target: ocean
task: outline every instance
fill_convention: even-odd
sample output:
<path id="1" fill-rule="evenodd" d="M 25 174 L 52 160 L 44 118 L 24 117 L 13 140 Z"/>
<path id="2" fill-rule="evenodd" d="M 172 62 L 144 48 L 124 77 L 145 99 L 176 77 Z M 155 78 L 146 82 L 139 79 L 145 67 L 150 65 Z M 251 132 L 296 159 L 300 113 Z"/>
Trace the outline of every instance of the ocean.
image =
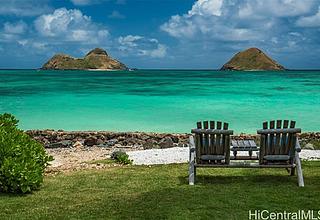
<path id="1" fill-rule="evenodd" d="M 174 132 L 181 133 L 190 132 L 190 129 L 195 127 L 196 122 L 202 120 L 218 120 L 229 122 L 229 127 L 236 133 L 256 133 L 256 130 L 262 127 L 262 122 L 267 120 L 288 119 L 297 121 L 296 127 L 300 127 L 304 131 L 320 131 L 320 71 L 244 72 L 201 70 L 147 70 L 125 71 L 57 71 L 21 70 L 0 70 L 0 113 L 8 112 L 13 114 L 20 120 L 19 127 L 23 129 L 101 130 L 118 131 Z"/>

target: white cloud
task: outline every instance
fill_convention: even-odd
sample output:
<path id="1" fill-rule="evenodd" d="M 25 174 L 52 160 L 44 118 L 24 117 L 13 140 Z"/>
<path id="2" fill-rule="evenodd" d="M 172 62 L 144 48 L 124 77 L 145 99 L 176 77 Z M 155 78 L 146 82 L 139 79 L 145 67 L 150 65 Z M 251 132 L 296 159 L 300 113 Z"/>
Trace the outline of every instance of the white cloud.
<path id="1" fill-rule="evenodd" d="M 202 56 L 201 60 L 205 60 L 210 63 L 219 67 L 234 53 L 249 47 L 258 47 L 264 50 L 277 60 L 280 53 L 284 58 L 284 66 L 288 60 L 285 53 L 295 54 L 299 56 L 307 51 L 320 51 L 319 41 L 320 13 L 320 0 L 225 0 L 221 1 L 217 0 L 196 0 L 190 8 L 183 13 L 174 15 L 160 26 L 160 30 L 177 39 L 176 44 L 170 47 L 170 57 L 174 57 L 175 63 L 192 63 L 194 59 L 197 66 L 202 61 L 196 56 Z M 216 56 L 214 60 L 206 58 Z"/>
<path id="2" fill-rule="evenodd" d="M 9 34 L 2 32 L 0 32 L 0 42 L 6 42 L 4 43 L 13 42 L 19 39 L 19 36 L 14 34 Z"/>
<path id="3" fill-rule="evenodd" d="M 12 23 L 8 22 L 4 23 L 4 32 L 10 34 L 21 34 L 25 32 L 27 28 L 27 24 L 24 22 L 20 20 L 21 21 L 15 22 L 17 23 Z"/>
<path id="4" fill-rule="evenodd" d="M 41 16 L 36 19 L 34 23 L 36 29 L 42 36 L 52 38 L 56 38 L 63 41 L 73 41 L 85 43 L 92 44 L 101 42 L 105 40 L 109 33 L 108 30 L 92 22 L 90 17 L 83 14 L 80 10 L 74 9 L 67 10 L 66 8 L 61 8 L 56 10 L 51 14 L 46 14 Z"/>
<path id="5" fill-rule="evenodd" d="M 34 26 L 29 26 L 22 20 L 14 23 L 10 22 L 5 22 L 2 29 L 0 29 L 0 41 L 5 43 L 6 48 L 18 48 L 22 50 L 27 54 L 33 54 L 49 56 L 55 53 L 63 51 L 63 52 L 76 55 L 82 52 L 79 48 L 107 47 L 112 41 L 109 36 L 109 31 L 104 26 L 92 21 L 90 17 L 85 15 L 79 10 L 68 10 L 64 8 L 60 8 L 49 14 L 44 14 L 33 20 Z"/>
<path id="6" fill-rule="evenodd" d="M 160 26 L 160 29 L 168 33 L 172 36 L 179 38 L 197 38 L 200 34 L 213 36 L 217 35 L 218 29 L 225 31 L 228 26 L 225 21 L 221 22 L 226 15 L 227 11 L 223 11 L 223 5 L 230 0 L 221 1 L 223 0 L 199 0 L 194 3 L 191 9 L 186 14 L 180 15 L 175 15 L 171 17 L 169 21 Z"/>
<path id="7" fill-rule="evenodd" d="M 90 17 L 83 15 L 81 11 L 77 10 L 68 10 L 65 8 L 61 8 L 54 11 L 53 14 L 48 14 L 40 16 L 35 22 L 35 26 L 38 31 L 44 36 L 55 36 L 63 34 L 68 31 L 71 25 L 71 29 L 76 29 L 84 24 L 86 25 L 90 24 Z"/>
<path id="8" fill-rule="evenodd" d="M 162 58 L 166 56 L 167 52 L 167 48 L 166 46 L 162 44 L 158 44 L 158 47 L 156 49 L 146 50 L 139 50 L 139 54 L 146 56 L 149 56 L 153 58 Z"/>
<path id="9" fill-rule="evenodd" d="M 175 37 L 193 37 L 195 34 L 197 30 L 197 25 L 193 23 L 193 21 L 186 16 L 182 16 L 176 15 L 174 16 L 172 16 L 170 20 L 162 25 L 160 28 L 164 31 L 168 33 L 172 36 Z"/>
<path id="10" fill-rule="evenodd" d="M 125 19 L 126 18 L 125 15 L 121 14 L 119 11 L 115 10 L 113 11 L 112 12 L 108 17 L 114 19 Z"/>
<path id="11" fill-rule="evenodd" d="M 137 47 L 138 46 L 137 41 L 141 39 L 143 39 L 143 37 L 142 36 L 134 35 L 136 36 L 130 35 L 128 35 L 124 37 L 120 36 L 118 39 L 119 44 L 123 46 L 133 47 Z"/>
<path id="12" fill-rule="evenodd" d="M 36 0 L 0 0 L 0 15 L 5 15 L 26 16 L 35 16 L 51 11 L 52 9 L 49 5 L 48 0 L 40 0 L 42 1 Z"/>
<path id="13" fill-rule="evenodd" d="M 217 33 L 215 36 L 216 39 L 223 41 L 244 41 L 255 40 L 259 40 L 263 38 L 263 36 L 259 31 L 253 30 L 246 28 L 239 28 L 219 27 L 219 29 L 217 29 Z"/>
<path id="14" fill-rule="evenodd" d="M 108 0 L 70 0 L 74 5 L 79 6 L 85 6 L 90 5 L 99 4 L 105 1 L 110 1 Z"/>
<path id="15" fill-rule="evenodd" d="M 47 44 L 42 42 L 33 42 L 32 45 L 32 47 L 38 50 L 46 50 L 47 48 Z"/>
<path id="16" fill-rule="evenodd" d="M 70 33 L 71 34 L 67 36 L 67 40 L 68 39 L 71 41 L 85 41 L 90 40 L 91 34 L 89 31 L 83 30 L 74 30 Z"/>
<path id="17" fill-rule="evenodd" d="M 28 42 L 30 42 L 26 39 L 23 39 L 21 40 L 16 41 L 19 42 L 17 43 L 23 46 L 27 45 Z"/>
<path id="18" fill-rule="evenodd" d="M 184 37 L 191 38 L 196 36 L 200 30 L 201 33 L 207 33 L 211 32 L 213 24 L 217 18 L 222 15 L 223 0 L 199 0 L 194 3 L 191 10 L 189 10 L 187 14 L 181 15 L 175 15 L 171 17 L 171 19 L 160 27 L 162 30 L 168 32 L 171 36 L 178 37 Z"/>
<path id="19" fill-rule="evenodd" d="M 244 5 L 239 8 L 239 13 L 240 17 L 263 17 L 267 16 L 272 17 L 287 17 L 298 16 L 310 13 L 310 12 L 314 7 L 317 3 L 317 0 L 306 0 L 308 1 L 300 0 L 246 0 Z"/>
<path id="20" fill-rule="evenodd" d="M 209 39 L 219 41 L 241 42 L 242 41 L 267 41 L 271 39 L 274 34 L 284 33 L 288 30 L 287 23 L 292 21 L 287 19 L 296 19 L 302 16 L 313 14 L 315 6 L 319 5 L 320 1 L 312 0 L 305 1 L 301 0 L 213 0 L 198 0 L 187 13 L 180 15 L 174 15 L 166 22 L 160 26 L 160 29 L 172 36 L 181 39 Z M 310 17 L 301 18 L 298 23 L 301 27 L 304 24 L 309 26 L 319 24 L 320 12 L 318 19 L 318 14 Z"/>
<path id="21" fill-rule="evenodd" d="M 302 17 L 297 20 L 296 24 L 301 27 L 320 27 L 320 8 L 319 6 L 318 12 L 315 14 L 310 16 L 306 16 Z"/>
<path id="22" fill-rule="evenodd" d="M 102 29 L 98 31 L 98 37 L 102 39 L 104 39 L 108 37 L 109 35 L 109 31 L 106 29 Z"/>
<path id="23" fill-rule="evenodd" d="M 221 9 L 223 2 L 223 0 L 198 0 L 192 7 L 192 8 L 188 13 L 189 16 L 195 15 L 208 16 L 214 15 L 216 16 L 220 16 L 222 12 Z"/>
<path id="24" fill-rule="evenodd" d="M 161 58 L 166 56 L 167 52 L 167 48 L 164 44 L 160 44 L 158 40 L 153 38 L 148 38 L 143 36 L 135 35 L 128 35 L 126 36 L 120 36 L 118 39 L 119 47 L 118 49 L 123 52 L 124 55 L 141 56 L 147 56 L 153 58 Z"/>
<path id="25" fill-rule="evenodd" d="M 21 37 L 27 30 L 28 26 L 27 25 L 24 21 L 20 20 L 20 21 L 13 23 L 9 22 L 5 22 L 1 31 L 0 29 L 0 42 L 4 42 L 9 43 L 18 41 Z"/>

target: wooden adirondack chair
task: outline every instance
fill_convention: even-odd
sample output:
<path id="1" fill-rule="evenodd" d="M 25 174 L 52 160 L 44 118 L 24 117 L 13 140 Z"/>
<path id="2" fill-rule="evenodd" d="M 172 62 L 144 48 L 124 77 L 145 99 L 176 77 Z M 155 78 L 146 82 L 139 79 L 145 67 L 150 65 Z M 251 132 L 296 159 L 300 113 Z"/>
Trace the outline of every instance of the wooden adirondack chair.
<path id="1" fill-rule="evenodd" d="M 295 168 L 297 169 L 298 183 L 300 187 L 304 187 L 304 183 L 299 153 L 301 150 L 297 134 L 301 132 L 301 128 L 295 128 L 295 121 L 290 121 L 290 128 L 288 128 L 289 124 L 289 120 L 284 120 L 283 125 L 281 120 L 277 120 L 275 129 L 275 121 L 271 121 L 268 129 L 268 122 L 263 122 L 263 129 L 257 131 L 257 133 L 261 135 L 259 158 L 259 162 L 253 163 L 234 162 L 230 163 L 230 137 L 233 133 L 233 131 L 228 129 L 228 123 L 223 123 L 223 130 L 222 127 L 222 122 L 217 122 L 215 127 L 215 122 L 210 120 L 210 128 L 208 128 L 209 124 L 207 120 L 203 122 L 203 128 L 201 122 L 197 122 L 197 129 L 190 130 L 193 134 L 190 138 L 189 178 L 189 185 L 194 185 L 195 181 L 197 167 L 242 168 L 282 168 L 291 169 L 291 175 L 294 175 Z"/>
<path id="2" fill-rule="evenodd" d="M 304 187 L 304 183 L 299 153 L 301 150 L 297 134 L 302 132 L 300 128 L 295 128 L 295 121 L 290 121 L 290 127 L 288 128 L 289 124 L 289 120 L 284 120 L 282 124 L 282 120 L 270 121 L 268 129 L 268 122 L 263 122 L 263 129 L 257 131 L 257 133 L 261 135 L 260 147 L 259 158 L 259 163 L 261 167 L 283 167 L 287 169 L 291 169 L 291 175 L 294 175 L 295 170 L 297 167 L 298 184 L 300 187 Z"/>
<path id="3" fill-rule="evenodd" d="M 216 164 L 219 165 L 225 165 L 229 164 L 230 160 L 230 137 L 233 133 L 233 131 L 228 129 L 228 123 L 223 123 L 219 121 L 215 123 L 214 121 L 203 121 L 203 128 L 201 122 L 197 122 L 197 129 L 191 129 L 194 136 L 190 136 L 190 154 L 189 177 L 189 184 L 194 185 L 196 173 L 196 167 L 203 167 Z"/>

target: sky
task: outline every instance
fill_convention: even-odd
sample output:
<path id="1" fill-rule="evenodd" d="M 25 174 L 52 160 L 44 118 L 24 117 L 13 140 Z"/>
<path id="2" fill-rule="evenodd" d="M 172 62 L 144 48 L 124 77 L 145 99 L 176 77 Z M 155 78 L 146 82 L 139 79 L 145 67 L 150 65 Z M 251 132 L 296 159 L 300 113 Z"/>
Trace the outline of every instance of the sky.
<path id="1" fill-rule="evenodd" d="M 124 63 L 131 68 L 167 68 L 190 69 L 218 69 L 236 53 L 250 47 L 258 47 L 281 64 L 290 69 L 320 69 L 320 0 L 0 0 L 0 68 L 38 68 L 56 53 L 63 53 L 82 58 L 87 52 L 96 47 L 104 48 L 108 54 Z"/>

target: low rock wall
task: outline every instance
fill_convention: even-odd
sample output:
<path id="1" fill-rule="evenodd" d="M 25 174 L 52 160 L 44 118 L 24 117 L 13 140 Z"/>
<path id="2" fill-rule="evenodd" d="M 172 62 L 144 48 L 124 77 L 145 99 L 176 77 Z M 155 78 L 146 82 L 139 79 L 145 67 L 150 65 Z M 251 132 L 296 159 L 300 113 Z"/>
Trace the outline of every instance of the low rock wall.
<path id="1" fill-rule="evenodd" d="M 187 147 L 189 134 L 154 133 L 136 132 L 119 132 L 97 131 L 85 131 L 41 130 L 29 130 L 25 132 L 36 140 L 44 144 L 45 148 L 61 148 L 84 147 L 90 147 L 94 146 L 103 147 L 123 147 L 143 149 L 158 148 L 183 147 Z M 300 135 L 301 145 L 309 149 L 320 147 L 320 132 L 311 132 L 309 133 L 303 133 Z M 231 136 L 235 139 L 255 139 L 258 144 L 260 139 L 257 135 L 243 134 Z"/>

